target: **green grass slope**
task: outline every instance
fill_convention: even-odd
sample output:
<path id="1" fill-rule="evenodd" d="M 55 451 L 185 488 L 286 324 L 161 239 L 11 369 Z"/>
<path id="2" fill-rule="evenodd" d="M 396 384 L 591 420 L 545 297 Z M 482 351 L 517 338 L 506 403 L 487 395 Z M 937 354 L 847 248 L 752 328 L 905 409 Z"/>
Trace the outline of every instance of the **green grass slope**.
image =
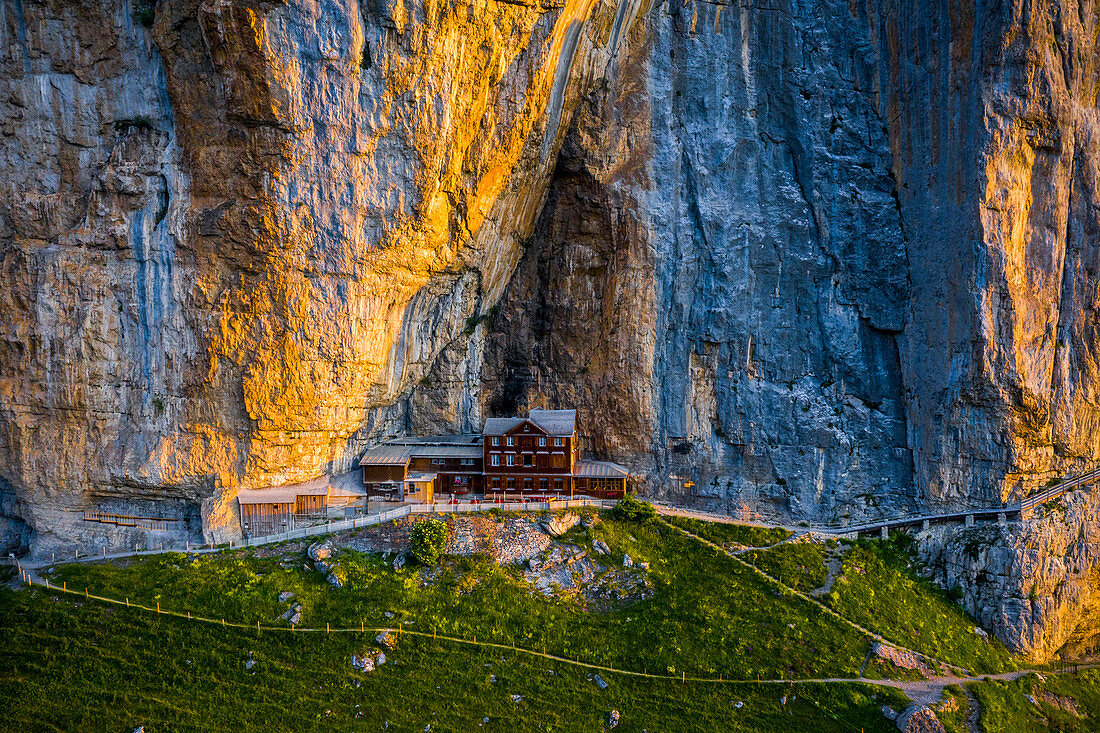
<path id="1" fill-rule="evenodd" d="M 5 701 L 0 730 L 21 731 L 129 730 L 143 724 L 147 733 L 171 731 L 373 730 L 430 731 L 605 731 L 611 709 L 622 713 L 617 731 L 739 731 L 767 733 L 796 729 L 820 731 L 890 731 L 892 725 L 879 713 L 879 705 L 904 705 L 898 692 L 859 684 L 678 683 L 603 673 L 610 686 L 602 691 L 583 669 L 506 650 L 480 648 L 403 636 L 385 665 L 366 675 L 353 671 L 349 656 L 370 646 L 372 634 L 247 631 L 55 595 L 39 590 L 0 591 L 0 698 Z M 244 667 L 250 653 L 257 663 L 250 671 Z"/>

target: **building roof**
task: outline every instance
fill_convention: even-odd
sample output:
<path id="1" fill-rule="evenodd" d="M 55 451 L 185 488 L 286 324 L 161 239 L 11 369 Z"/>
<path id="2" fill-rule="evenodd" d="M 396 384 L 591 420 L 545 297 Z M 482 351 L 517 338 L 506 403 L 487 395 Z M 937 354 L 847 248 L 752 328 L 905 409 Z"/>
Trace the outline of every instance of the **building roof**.
<path id="1" fill-rule="evenodd" d="M 327 495 L 329 491 L 329 476 L 321 476 L 311 480 L 295 484 L 289 484 L 259 489 L 243 490 L 238 493 L 238 500 L 240 504 L 254 504 L 293 503 L 299 495 Z"/>
<path id="2" fill-rule="evenodd" d="M 527 418 L 517 417 L 487 418 L 483 432 L 490 435 L 503 435 L 517 427 L 527 419 L 551 436 L 571 436 L 575 432 L 576 418 L 576 410 L 553 410 L 531 409 Z"/>
<path id="3" fill-rule="evenodd" d="M 360 461 L 360 465 L 405 465 L 412 457 L 425 458 L 481 458 L 483 454 L 482 445 L 456 442 L 428 443 L 417 442 L 409 444 L 399 443 L 386 443 L 368 450 Z"/>
<path id="4" fill-rule="evenodd" d="M 524 422 L 525 418 L 513 417 L 507 417 L 501 418 L 490 418 L 486 419 L 483 431 L 484 434 L 495 435 L 503 435 Z"/>
<path id="5" fill-rule="evenodd" d="M 576 410 L 552 410 L 532 409 L 529 413 L 529 419 L 549 434 L 555 436 L 571 436 L 575 432 L 576 420 Z"/>
<path id="6" fill-rule="evenodd" d="M 439 445 L 443 446 L 456 444 L 463 445 L 480 445 L 482 440 L 482 434 L 457 434 L 455 435 L 441 435 L 393 438 L 385 441 L 385 445 L 406 445 L 410 446 L 423 445 Z"/>
<path id="7" fill-rule="evenodd" d="M 360 462 L 360 465 L 404 465 L 408 463 L 411 455 L 410 447 L 399 445 L 390 445 L 384 444 L 366 451 Z"/>
<path id="8" fill-rule="evenodd" d="M 413 482 L 427 482 L 432 481 L 436 478 L 437 474 L 435 473 L 412 472 L 407 475 L 406 481 Z"/>
<path id="9" fill-rule="evenodd" d="M 611 462 L 578 459 L 574 464 L 574 468 L 573 475 L 577 477 L 592 478 L 629 478 L 629 472 L 626 468 Z"/>

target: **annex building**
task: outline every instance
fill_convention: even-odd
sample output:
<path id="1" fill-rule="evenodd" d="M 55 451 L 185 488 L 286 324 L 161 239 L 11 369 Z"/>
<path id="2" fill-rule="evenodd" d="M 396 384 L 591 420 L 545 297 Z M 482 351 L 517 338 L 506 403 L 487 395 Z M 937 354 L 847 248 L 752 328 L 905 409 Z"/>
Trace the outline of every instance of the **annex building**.
<path id="1" fill-rule="evenodd" d="M 576 410 L 550 410 L 532 409 L 526 417 L 488 418 L 480 435 L 446 435 L 389 440 L 367 451 L 360 462 L 367 498 L 398 501 L 430 502 L 438 499 L 477 494 L 492 498 L 525 498 L 538 499 L 584 495 L 596 498 L 621 499 L 630 479 L 628 469 L 610 462 L 580 458 Z"/>

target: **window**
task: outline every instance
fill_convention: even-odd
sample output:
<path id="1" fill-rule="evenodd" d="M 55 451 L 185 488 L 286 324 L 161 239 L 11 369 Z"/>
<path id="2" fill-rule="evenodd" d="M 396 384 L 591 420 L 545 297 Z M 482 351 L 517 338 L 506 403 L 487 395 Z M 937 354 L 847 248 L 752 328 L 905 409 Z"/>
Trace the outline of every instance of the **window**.
<path id="1" fill-rule="evenodd" d="M 563 492 L 563 479 L 557 477 L 554 482 L 555 491 L 559 493 Z"/>
<path id="2" fill-rule="evenodd" d="M 499 489 L 501 486 L 501 479 L 498 477 L 496 477 L 492 479 L 492 488 L 495 489 Z"/>
<path id="3" fill-rule="evenodd" d="M 499 437 L 494 436 L 492 439 L 491 444 L 494 446 L 499 446 Z"/>
<path id="4" fill-rule="evenodd" d="M 524 491 L 531 491 L 533 487 L 533 480 L 529 478 L 524 480 Z"/>
<path id="5" fill-rule="evenodd" d="M 507 487 L 510 491 L 515 489 L 515 479 L 513 478 L 508 478 L 507 481 Z"/>
<path id="6" fill-rule="evenodd" d="M 563 446 L 563 439 L 559 437 L 556 437 L 552 440 L 554 440 L 553 444 L 555 447 L 559 447 Z"/>
<path id="7" fill-rule="evenodd" d="M 491 457 L 491 466 L 500 466 L 500 458 L 499 454 L 493 454 Z"/>
<path id="8" fill-rule="evenodd" d="M 515 438 L 512 436 L 508 436 L 506 439 L 506 444 L 509 446 L 514 446 L 515 444 Z"/>
<path id="9" fill-rule="evenodd" d="M 546 438 L 547 437 L 539 437 L 538 441 L 538 445 L 541 447 L 545 447 L 547 445 Z"/>
<path id="10" fill-rule="evenodd" d="M 461 465 L 466 466 L 471 466 L 475 463 L 473 459 L 461 459 Z"/>
<path id="11" fill-rule="evenodd" d="M 445 464 L 445 460 L 441 458 L 433 458 L 431 461 L 432 465 L 443 465 Z"/>
<path id="12" fill-rule="evenodd" d="M 548 491 L 548 484 L 549 482 L 547 478 L 540 478 L 539 483 L 539 490 L 544 493 Z"/>
<path id="13" fill-rule="evenodd" d="M 564 454 L 560 453 L 555 453 L 551 455 L 551 466 L 554 468 L 563 468 L 565 465 Z"/>
<path id="14" fill-rule="evenodd" d="M 515 466 L 515 454 L 508 454 L 506 457 L 506 464 L 509 466 Z"/>
<path id="15" fill-rule="evenodd" d="M 523 454 L 523 464 L 525 467 L 529 467 L 533 465 L 532 454 Z"/>

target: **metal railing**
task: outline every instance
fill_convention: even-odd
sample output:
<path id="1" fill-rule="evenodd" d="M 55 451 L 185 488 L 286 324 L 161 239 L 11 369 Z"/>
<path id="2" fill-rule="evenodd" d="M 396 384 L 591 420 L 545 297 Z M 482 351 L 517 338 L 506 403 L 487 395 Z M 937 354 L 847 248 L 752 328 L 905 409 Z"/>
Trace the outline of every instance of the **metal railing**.
<path id="1" fill-rule="evenodd" d="M 330 522 L 274 534 L 247 538 L 239 542 L 231 543 L 233 547 L 253 546 L 274 543 L 371 526 L 403 518 L 415 514 L 445 514 L 487 512 L 494 510 L 507 511 L 543 511 L 554 509 L 576 508 L 589 506 L 601 508 L 611 508 L 617 501 L 594 499 L 559 500 L 527 503 L 523 501 L 497 503 L 491 502 L 463 502 L 459 503 L 407 505 L 377 514 Z"/>
<path id="2" fill-rule="evenodd" d="M 1069 491 L 1097 481 L 1100 477 L 1100 467 L 1068 479 L 1059 484 L 1024 499 L 1020 503 L 1020 510 L 1027 513 L 1039 505 L 1059 497 Z"/>

